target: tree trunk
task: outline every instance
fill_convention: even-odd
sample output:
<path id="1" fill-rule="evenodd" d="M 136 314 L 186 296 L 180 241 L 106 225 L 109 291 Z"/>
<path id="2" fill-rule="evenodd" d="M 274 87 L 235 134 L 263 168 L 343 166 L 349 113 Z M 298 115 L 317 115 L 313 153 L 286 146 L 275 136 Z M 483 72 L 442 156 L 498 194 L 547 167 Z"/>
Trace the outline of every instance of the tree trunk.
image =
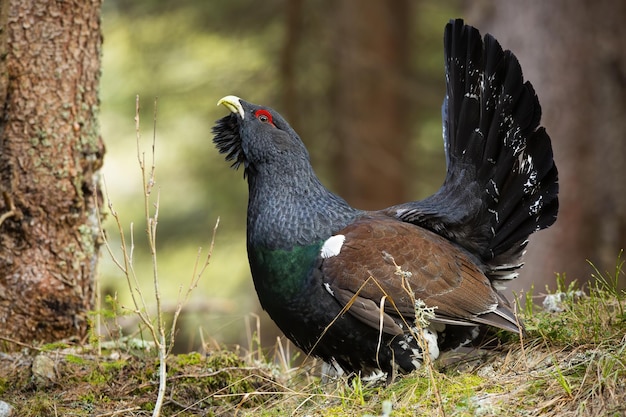
<path id="1" fill-rule="evenodd" d="M 280 58 L 280 67 L 282 95 L 282 107 L 284 110 L 283 114 L 289 122 L 293 129 L 300 132 L 300 122 L 297 102 L 299 98 L 297 92 L 297 61 L 296 61 L 298 49 L 303 33 L 302 27 L 303 7 L 303 0 L 290 0 L 285 5 L 285 28 L 286 32 Z"/>
<path id="2" fill-rule="evenodd" d="M 57 340 L 73 336 L 85 336 L 88 324 L 88 311 L 93 308 L 94 280 L 98 255 L 98 215 L 94 201 L 100 194 L 96 180 L 104 152 L 97 121 L 101 47 L 100 0 L 47 1 L 43 0 L 1 0 L 0 77 L 0 100 L 2 115 L 0 122 L 0 214 L 0 333 L 5 350 L 15 348 L 6 340 L 16 340 L 24 342 Z"/>
<path id="3" fill-rule="evenodd" d="M 556 224 L 549 230 L 533 235 L 526 258 L 526 264 L 514 289 L 528 288 L 533 281 L 539 290 L 554 284 L 554 274 L 565 272 L 569 280 L 587 281 L 592 271 L 586 260 L 592 261 L 601 271 L 613 270 L 618 252 L 626 246 L 626 193 L 624 183 L 626 176 L 626 29 L 623 22 L 626 11 L 626 2 L 607 0 L 589 2 L 582 0 L 535 1 L 528 2 L 486 2 L 474 10 L 477 19 L 470 22 L 494 34 L 506 49 L 511 49 L 519 58 L 526 78 L 534 84 L 543 109 L 543 123 L 552 138 L 556 163 L 559 170 L 560 192 L 560 212 Z"/>
<path id="4" fill-rule="evenodd" d="M 333 136 L 336 143 L 333 169 L 338 193 L 354 206 L 363 209 L 377 209 L 407 200 L 408 181 L 406 152 L 410 138 L 408 83 L 410 24 L 410 0 L 383 1 L 373 0 L 338 0 L 332 10 L 334 17 L 334 86 L 332 92 L 332 124 Z"/>

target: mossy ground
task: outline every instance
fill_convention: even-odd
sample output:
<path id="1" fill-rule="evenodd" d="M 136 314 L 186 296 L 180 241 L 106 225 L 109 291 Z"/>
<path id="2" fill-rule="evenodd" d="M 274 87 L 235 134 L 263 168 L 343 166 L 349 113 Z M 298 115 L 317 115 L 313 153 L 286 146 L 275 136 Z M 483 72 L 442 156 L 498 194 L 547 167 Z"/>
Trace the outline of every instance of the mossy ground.
<path id="1" fill-rule="evenodd" d="M 301 416 L 555 416 L 623 416 L 626 411 L 626 294 L 606 280 L 596 280 L 584 295 L 573 288 L 559 288 L 559 312 L 540 311 L 530 303 L 523 313 L 528 332 L 522 339 L 502 333 L 491 340 L 490 346 L 445 354 L 432 366 L 399 378 L 388 386 L 367 383 L 356 378 L 349 381 L 344 378 L 322 382 L 316 375 L 314 360 L 293 370 L 260 359 L 258 352 L 248 355 L 226 350 L 170 356 L 168 362 L 168 392 L 162 416 L 217 416 L 221 415 L 260 416 L 292 415 Z M 94 349 L 74 344 L 58 344 L 27 348 L 16 354 L 0 354 L 0 399 L 11 404 L 18 416 L 147 416 L 152 414 L 157 391 L 158 363 L 153 353 L 138 345 L 119 342 L 98 353 Z"/>
<path id="2" fill-rule="evenodd" d="M 28 350 L 13 354 L 3 354 L 0 358 L 0 398 L 14 406 L 18 416 L 64 416 L 151 415 L 157 390 L 157 362 L 153 354 L 114 351 L 97 355 L 87 349 L 72 347 L 65 348 Z M 200 415 L 220 415 L 225 411 L 240 407 L 244 409 L 258 406 L 272 396 L 275 389 L 269 368 L 247 366 L 243 359 L 235 353 L 223 350 L 209 354 L 194 353 L 171 356 L 168 362 L 169 399 L 163 411 L 163 415 L 191 416 Z M 252 396 L 244 399 L 246 393 L 264 392 L 266 397 Z M 37 365 L 42 362 L 49 365 Z"/>

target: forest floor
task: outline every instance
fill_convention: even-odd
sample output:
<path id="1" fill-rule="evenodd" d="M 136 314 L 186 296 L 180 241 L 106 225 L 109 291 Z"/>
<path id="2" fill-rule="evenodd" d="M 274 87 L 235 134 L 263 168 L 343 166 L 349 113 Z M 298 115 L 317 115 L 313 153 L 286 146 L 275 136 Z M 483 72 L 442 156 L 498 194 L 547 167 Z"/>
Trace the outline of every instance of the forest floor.
<path id="1" fill-rule="evenodd" d="M 320 379 L 318 365 L 312 359 L 295 368 L 288 364 L 295 357 L 281 343 L 277 347 L 278 354 L 270 358 L 260 351 L 249 352 L 212 349 L 202 352 L 168 356 L 167 389 L 161 416 L 421 416 L 626 416 L 626 293 L 615 285 L 622 272 L 620 264 L 614 276 L 599 276 L 584 292 L 562 286 L 548 297 L 548 309 L 539 309 L 530 298 L 521 314 L 528 332 L 523 338 L 498 332 L 496 346 L 446 354 L 436 361 L 408 375 L 398 377 L 391 385 L 369 383 L 357 377 L 350 380 L 344 377 Z M 158 387 L 158 360 L 150 344 L 134 338 L 86 345 L 63 343 L 25 347 L 14 353 L 0 353 L 0 400 L 13 408 L 13 416 L 149 416 L 153 414 Z"/>

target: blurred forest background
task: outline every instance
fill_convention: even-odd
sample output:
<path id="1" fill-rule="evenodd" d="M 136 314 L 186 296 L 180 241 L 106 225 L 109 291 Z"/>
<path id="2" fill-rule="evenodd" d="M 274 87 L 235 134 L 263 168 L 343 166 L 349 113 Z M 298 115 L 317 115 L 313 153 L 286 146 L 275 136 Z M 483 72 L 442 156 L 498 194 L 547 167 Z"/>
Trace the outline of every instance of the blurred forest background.
<path id="1" fill-rule="evenodd" d="M 149 290 L 152 277 L 143 233 L 141 179 L 136 159 L 134 115 L 136 93 L 141 96 L 142 146 L 147 153 L 152 140 L 153 98 L 158 97 L 156 136 L 157 183 L 161 193 L 159 221 L 159 270 L 166 306 L 174 307 L 180 283 L 190 281 L 198 245 L 207 248 L 217 216 L 221 218 L 211 264 L 185 311 L 186 329 L 176 348 L 184 350 L 197 346 L 201 335 L 225 344 L 246 343 L 245 321 L 251 312 L 261 315 L 268 344 L 279 333 L 259 308 L 248 269 L 245 242 L 247 187 L 241 173 L 230 170 L 211 142 L 211 125 L 227 111 L 216 106 L 217 99 L 230 94 L 277 109 L 292 124 L 310 150 L 313 165 L 325 184 L 358 208 L 379 208 L 429 195 L 439 187 L 445 174 L 440 108 L 444 94 L 443 29 L 449 18 L 462 17 L 485 33 L 490 32 L 519 57 L 526 77 L 534 83 L 544 109 L 544 123 L 552 137 L 561 180 L 561 216 L 555 227 L 532 238 L 523 277 L 514 285 L 517 291 L 554 283 L 554 274 L 565 272 L 570 279 L 585 280 L 592 271 L 585 261 L 590 258 L 600 270 L 611 269 L 626 240 L 626 197 L 624 190 L 626 147 L 626 94 L 625 33 L 619 18 L 626 15 L 622 2 L 600 1 L 589 7 L 584 1 L 477 2 L 422 0 L 366 1 L 334 0 L 274 0 L 259 2 L 244 0 L 106 0 L 103 7 L 104 42 L 101 121 L 107 151 L 103 172 L 109 195 L 127 230 L 131 221 L 135 224 L 136 264 Z M 123 304 L 130 305 L 122 276 L 104 253 L 101 264 L 101 292 L 118 295 Z M 113 248 L 119 246 L 111 219 L 106 222 Z"/>

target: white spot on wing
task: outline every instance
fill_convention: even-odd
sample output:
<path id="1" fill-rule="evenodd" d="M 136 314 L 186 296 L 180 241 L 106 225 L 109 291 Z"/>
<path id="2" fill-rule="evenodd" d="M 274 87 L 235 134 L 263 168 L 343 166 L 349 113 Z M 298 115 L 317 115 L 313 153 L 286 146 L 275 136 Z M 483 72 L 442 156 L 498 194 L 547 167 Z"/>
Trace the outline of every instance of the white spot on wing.
<path id="1" fill-rule="evenodd" d="M 333 296 L 334 296 L 334 292 L 330 286 L 330 284 L 328 283 L 324 283 L 324 286 L 327 291 L 328 292 Z"/>
<path id="2" fill-rule="evenodd" d="M 432 331 L 429 329 L 424 329 L 423 334 L 424 340 L 426 341 L 428 348 L 428 352 L 431 360 L 434 360 L 438 358 L 440 353 L 437 341 L 437 333 Z"/>
<path id="3" fill-rule="evenodd" d="M 421 368 L 423 358 L 423 354 L 421 348 L 416 342 L 412 334 L 422 333 L 421 334 L 422 341 L 426 344 L 427 351 L 430 358 L 433 361 L 438 358 L 440 353 L 437 341 L 438 341 L 438 336 L 437 331 L 429 328 L 421 328 L 413 327 L 411 334 L 405 334 L 402 341 L 401 339 L 398 344 L 400 348 L 406 351 L 410 350 L 411 362 L 413 366 L 417 369 Z"/>
<path id="4" fill-rule="evenodd" d="M 320 254 L 322 258 L 328 258 L 336 256 L 340 253 L 342 246 L 345 240 L 345 235 L 335 235 L 326 240 L 323 245 L 321 249 Z"/>

